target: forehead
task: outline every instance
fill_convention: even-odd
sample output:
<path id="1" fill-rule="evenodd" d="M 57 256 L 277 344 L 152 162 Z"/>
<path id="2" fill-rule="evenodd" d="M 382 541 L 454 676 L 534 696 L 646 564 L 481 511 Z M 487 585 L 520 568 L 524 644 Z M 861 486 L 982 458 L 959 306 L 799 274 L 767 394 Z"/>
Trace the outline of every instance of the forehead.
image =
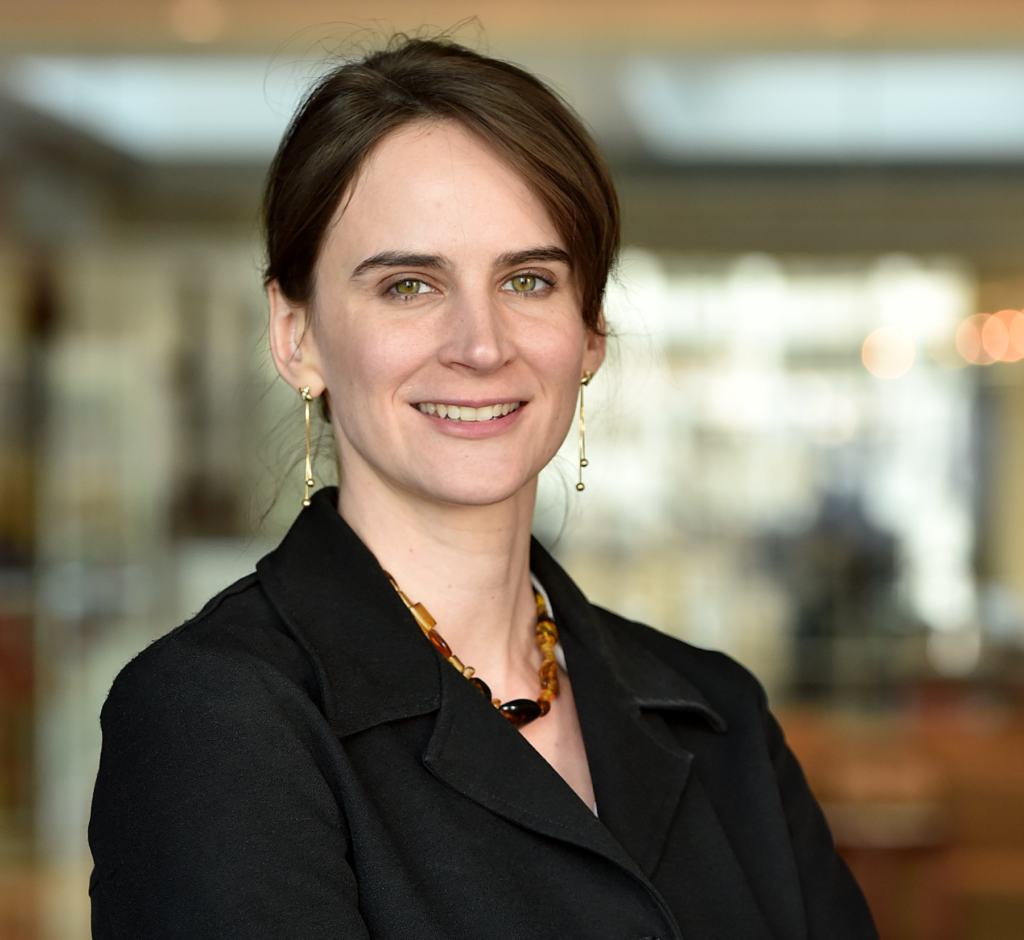
<path id="1" fill-rule="evenodd" d="M 338 210 L 325 246 L 326 251 L 345 249 L 355 251 L 405 249 L 500 253 L 541 244 L 565 247 L 545 207 L 519 172 L 478 137 L 456 122 L 418 122 L 406 125 L 386 136 L 371 152 Z"/>

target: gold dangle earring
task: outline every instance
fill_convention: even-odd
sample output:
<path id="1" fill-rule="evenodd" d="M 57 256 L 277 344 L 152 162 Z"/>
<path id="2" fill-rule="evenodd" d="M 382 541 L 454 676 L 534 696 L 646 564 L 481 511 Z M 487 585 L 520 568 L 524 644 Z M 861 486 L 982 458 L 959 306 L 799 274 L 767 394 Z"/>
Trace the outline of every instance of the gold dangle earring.
<path id="1" fill-rule="evenodd" d="M 312 474 L 311 457 L 310 404 L 313 400 L 310 391 L 310 387 L 303 387 L 299 390 L 304 406 L 306 448 L 304 478 L 304 495 L 302 503 L 303 507 L 310 507 L 309 489 L 316 484 Z"/>
<path id="2" fill-rule="evenodd" d="M 585 438 L 584 395 L 584 390 L 594 375 L 590 370 L 584 372 L 580 382 L 579 427 L 579 478 L 575 488 L 581 492 L 586 488 L 582 478 L 583 469 L 589 465 L 586 457 Z"/>

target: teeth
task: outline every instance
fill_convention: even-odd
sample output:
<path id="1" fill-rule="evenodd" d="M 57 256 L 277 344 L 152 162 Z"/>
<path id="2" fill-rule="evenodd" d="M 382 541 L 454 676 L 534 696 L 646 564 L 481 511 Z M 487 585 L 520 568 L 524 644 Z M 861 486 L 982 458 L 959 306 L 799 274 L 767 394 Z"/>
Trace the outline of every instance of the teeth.
<path id="1" fill-rule="evenodd" d="M 437 415 L 448 420 L 453 420 L 463 422 L 486 421 L 507 415 L 520 407 L 520 402 L 486 405 L 479 408 L 424 402 L 417 406 L 421 412 L 432 415 Z"/>

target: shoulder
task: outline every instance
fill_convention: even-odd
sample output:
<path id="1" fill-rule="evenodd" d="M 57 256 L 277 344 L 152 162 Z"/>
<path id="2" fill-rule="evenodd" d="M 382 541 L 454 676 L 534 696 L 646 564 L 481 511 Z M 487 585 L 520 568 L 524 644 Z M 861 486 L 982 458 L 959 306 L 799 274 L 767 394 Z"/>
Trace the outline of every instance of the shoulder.
<path id="1" fill-rule="evenodd" d="M 247 883 L 289 848 L 314 846 L 317 839 L 331 838 L 331 851 L 342 859 L 344 826 L 328 784 L 338 746 L 316 700 L 314 669 L 264 597 L 257 576 L 250 576 L 220 593 L 197 616 L 141 651 L 117 676 L 101 712 L 102 746 L 93 795 L 89 837 L 97 872 L 95 888 L 110 916 L 130 919 L 152 910 L 155 923 L 170 923 L 202 907 L 205 875 L 218 871 L 232 890 Z M 152 935 L 125 926 L 123 936 Z M 234 916 L 222 906 L 210 916 Z"/>
<path id="2" fill-rule="evenodd" d="M 154 718 L 163 712 L 168 719 L 179 720 L 192 712 L 203 712 L 211 719 L 219 712 L 228 713 L 223 717 L 237 720 L 248 705 L 269 700 L 317 702 L 319 689 L 316 666 L 310 655 L 288 629 L 264 593 L 256 574 L 251 574 L 220 592 L 194 617 L 151 644 L 123 668 L 114 681 L 101 715 L 105 726 L 127 716 Z"/>

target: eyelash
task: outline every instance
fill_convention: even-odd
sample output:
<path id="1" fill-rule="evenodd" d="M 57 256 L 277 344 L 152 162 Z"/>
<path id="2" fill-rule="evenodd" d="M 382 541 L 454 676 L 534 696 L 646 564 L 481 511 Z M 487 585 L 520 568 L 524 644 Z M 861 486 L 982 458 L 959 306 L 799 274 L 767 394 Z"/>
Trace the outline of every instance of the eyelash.
<path id="1" fill-rule="evenodd" d="M 402 302 L 407 302 L 423 293 L 431 293 L 437 290 L 429 282 L 422 278 L 410 277 L 401 277 L 394 281 L 386 288 L 385 293 L 397 298 Z M 501 284 L 502 288 L 518 277 L 534 277 L 539 283 L 538 288 L 532 291 L 517 291 L 511 290 L 507 292 L 531 295 L 536 295 L 548 293 L 556 286 L 554 279 L 549 275 L 542 275 L 534 271 L 527 270 L 518 272 L 512 275 Z M 414 282 L 421 285 L 426 285 L 430 290 L 404 294 L 398 292 L 397 287 L 406 282 Z"/>
<path id="2" fill-rule="evenodd" d="M 400 277 L 389 285 L 385 292 L 397 298 L 402 302 L 406 302 L 423 293 L 430 293 L 436 289 L 425 280 L 421 278 L 411 277 Z M 398 292 L 397 287 L 405 282 L 414 282 L 420 285 L 425 285 L 432 290 L 426 291 L 422 291 L 418 290 L 410 294 L 403 294 Z"/>
<path id="3" fill-rule="evenodd" d="M 531 270 L 527 270 L 518 272 L 512 275 L 503 282 L 501 286 L 508 284 L 516 278 L 523 277 L 531 277 L 536 279 L 539 283 L 538 288 L 532 291 L 519 292 L 512 290 L 511 293 L 530 294 L 538 295 L 544 294 L 552 290 L 555 286 L 555 281 L 551 276 L 543 275 Z"/>

